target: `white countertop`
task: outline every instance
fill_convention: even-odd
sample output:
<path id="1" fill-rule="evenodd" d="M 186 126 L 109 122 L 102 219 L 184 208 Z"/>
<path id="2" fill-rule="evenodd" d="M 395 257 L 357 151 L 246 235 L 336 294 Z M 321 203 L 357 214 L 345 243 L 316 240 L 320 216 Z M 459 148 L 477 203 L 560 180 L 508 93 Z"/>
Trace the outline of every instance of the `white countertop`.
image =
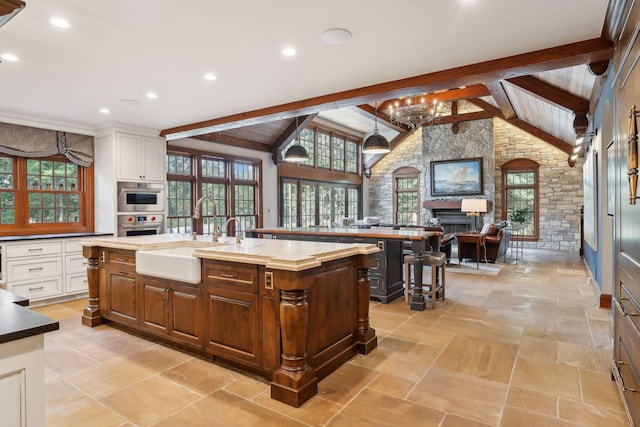
<path id="1" fill-rule="evenodd" d="M 370 254 L 378 252 L 379 248 L 373 244 L 349 243 L 339 243 L 246 238 L 239 244 L 235 244 L 235 238 L 226 238 L 221 242 L 213 242 L 200 239 L 195 241 L 188 235 L 165 234 L 149 236 L 92 238 L 81 241 L 82 246 L 95 246 L 131 250 L 147 250 L 177 247 L 195 247 L 194 256 L 202 258 L 262 265 L 270 268 L 294 271 L 299 271 L 316 267 L 325 262 L 360 254 Z"/>

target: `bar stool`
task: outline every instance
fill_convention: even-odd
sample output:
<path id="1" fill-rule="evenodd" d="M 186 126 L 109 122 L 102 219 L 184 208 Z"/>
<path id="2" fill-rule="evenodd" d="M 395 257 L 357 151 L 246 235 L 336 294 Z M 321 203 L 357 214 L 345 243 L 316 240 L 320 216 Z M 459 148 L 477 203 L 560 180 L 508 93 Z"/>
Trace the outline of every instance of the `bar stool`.
<path id="1" fill-rule="evenodd" d="M 438 292 L 444 302 L 445 298 L 445 278 L 446 254 L 442 252 L 433 252 L 429 251 L 423 253 L 423 266 L 431 266 L 431 283 L 427 285 L 423 284 L 423 288 L 430 288 L 426 294 L 430 296 L 432 304 L 432 308 L 435 308 L 436 298 Z M 404 255 L 404 271 L 405 303 L 409 304 L 409 294 L 412 293 L 411 286 L 411 266 L 414 262 L 414 257 L 412 254 Z M 440 280 L 438 284 L 438 268 L 441 271 Z"/>

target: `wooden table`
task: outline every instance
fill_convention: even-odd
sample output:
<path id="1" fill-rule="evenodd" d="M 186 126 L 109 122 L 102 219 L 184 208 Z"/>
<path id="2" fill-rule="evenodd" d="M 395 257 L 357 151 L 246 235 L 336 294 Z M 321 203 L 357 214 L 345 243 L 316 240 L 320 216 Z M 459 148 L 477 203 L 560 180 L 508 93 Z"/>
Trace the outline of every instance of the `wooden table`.
<path id="1" fill-rule="evenodd" d="M 477 233 L 460 233 L 455 235 L 458 242 L 458 251 L 459 267 L 462 262 L 462 256 L 461 243 L 470 243 L 475 244 L 476 248 L 476 259 L 477 269 L 479 269 L 480 252 L 481 254 L 480 247 L 484 248 L 484 259 L 486 263 L 486 256 L 485 235 Z"/>

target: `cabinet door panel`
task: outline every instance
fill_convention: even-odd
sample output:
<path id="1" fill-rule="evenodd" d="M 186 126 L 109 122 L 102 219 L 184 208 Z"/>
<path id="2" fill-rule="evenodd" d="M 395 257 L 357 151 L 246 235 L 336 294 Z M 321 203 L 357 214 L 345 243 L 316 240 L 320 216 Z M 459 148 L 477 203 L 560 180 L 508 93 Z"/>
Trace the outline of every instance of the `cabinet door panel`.
<path id="1" fill-rule="evenodd" d="M 259 363 L 261 357 L 259 349 L 257 296 L 243 293 L 238 293 L 220 289 L 209 288 L 207 305 L 208 327 L 208 338 L 207 349 L 218 355 L 227 356 Z"/>
<path id="2" fill-rule="evenodd" d="M 172 292 L 170 316 L 171 316 L 172 334 L 175 338 L 189 342 L 199 343 L 201 339 L 200 316 L 200 299 L 198 295 L 193 292 L 183 292 L 173 289 Z"/>
<path id="3" fill-rule="evenodd" d="M 110 272 L 108 287 L 110 305 L 109 310 L 109 314 L 114 314 L 128 321 L 127 323 L 135 322 L 137 317 L 136 290 L 136 278 L 121 272 Z"/>
<path id="4" fill-rule="evenodd" d="M 117 154 L 116 165 L 116 175 L 117 179 L 126 180 L 132 180 L 136 181 L 141 179 L 141 174 L 139 169 L 140 160 L 139 145 L 141 137 L 123 134 L 118 134 L 117 139 L 116 156 Z"/>
<path id="5" fill-rule="evenodd" d="M 168 330 L 167 314 L 166 312 L 167 294 L 168 290 L 163 285 L 155 286 L 146 282 L 143 282 L 143 296 L 142 325 L 147 328 L 159 330 L 165 332 Z"/>
<path id="6" fill-rule="evenodd" d="M 164 143 L 162 140 L 150 138 L 143 138 L 142 143 L 142 148 L 143 152 L 142 159 L 142 175 L 144 180 L 151 181 L 165 181 L 166 177 L 165 170 L 165 155 Z"/>

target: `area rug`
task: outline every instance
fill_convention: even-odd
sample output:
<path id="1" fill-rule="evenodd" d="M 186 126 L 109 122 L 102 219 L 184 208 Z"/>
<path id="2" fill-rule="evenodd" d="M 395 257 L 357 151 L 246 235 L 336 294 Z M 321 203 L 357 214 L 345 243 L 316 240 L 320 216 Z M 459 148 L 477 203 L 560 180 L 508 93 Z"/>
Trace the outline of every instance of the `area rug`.
<path id="1" fill-rule="evenodd" d="M 452 258 L 451 263 L 446 265 L 446 274 L 456 273 L 473 274 L 488 275 L 495 276 L 499 274 L 504 265 L 504 264 L 496 262 L 495 264 L 487 263 L 480 263 L 477 269 L 475 261 L 464 261 L 460 265 L 457 258 Z"/>

